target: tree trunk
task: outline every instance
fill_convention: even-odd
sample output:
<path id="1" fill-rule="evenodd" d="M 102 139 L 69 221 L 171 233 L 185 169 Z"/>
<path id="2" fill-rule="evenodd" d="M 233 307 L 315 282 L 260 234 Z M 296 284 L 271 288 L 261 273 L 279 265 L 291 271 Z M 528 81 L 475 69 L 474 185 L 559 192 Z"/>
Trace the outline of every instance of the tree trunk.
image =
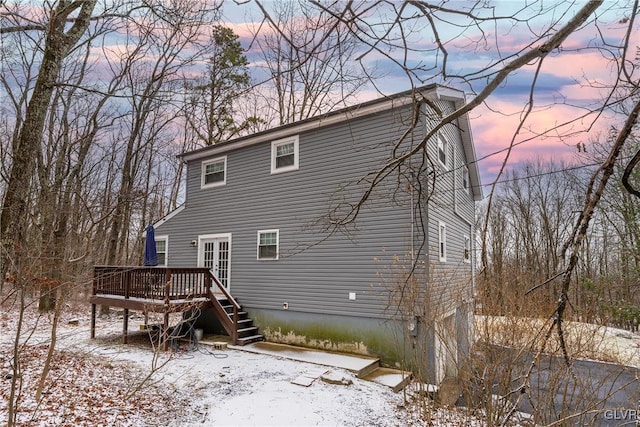
<path id="1" fill-rule="evenodd" d="M 6 259 L 13 259 L 15 263 L 14 269 L 20 270 L 30 262 L 26 231 L 28 225 L 31 185 L 35 170 L 35 154 L 40 151 L 45 120 L 53 92 L 63 60 L 85 32 L 89 24 L 89 20 L 97 0 L 89 0 L 81 2 L 73 2 L 66 0 L 60 0 L 56 9 L 52 9 L 41 66 L 31 98 L 27 106 L 24 123 L 13 145 L 13 160 L 6 188 L 4 202 L 0 216 L 0 230 L 2 250 L 8 255 L 0 257 L 0 272 L 3 280 L 9 267 Z M 80 10 L 71 27 L 65 32 L 69 17 L 78 9 Z"/>

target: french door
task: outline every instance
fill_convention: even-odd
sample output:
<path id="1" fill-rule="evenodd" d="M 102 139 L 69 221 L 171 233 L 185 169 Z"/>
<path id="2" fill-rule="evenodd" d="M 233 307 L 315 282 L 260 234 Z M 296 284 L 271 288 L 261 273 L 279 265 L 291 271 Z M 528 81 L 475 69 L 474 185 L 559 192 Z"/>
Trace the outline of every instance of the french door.
<path id="1" fill-rule="evenodd" d="M 206 236 L 199 239 L 199 247 L 198 266 L 209 268 L 215 277 L 220 281 L 227 291 L 229 290 L 230 274 L 230 236 L 224 235 L 225 236 L 213 237 Z"/>

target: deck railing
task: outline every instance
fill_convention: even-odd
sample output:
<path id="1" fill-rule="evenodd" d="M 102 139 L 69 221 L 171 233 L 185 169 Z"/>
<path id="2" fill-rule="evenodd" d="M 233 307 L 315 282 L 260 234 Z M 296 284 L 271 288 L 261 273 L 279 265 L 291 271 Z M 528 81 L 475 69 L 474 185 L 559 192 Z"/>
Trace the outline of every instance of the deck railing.
<path id="1" fill-rule="evenodd" d="M 168 306 L 172 301 L 199 298 L 208 298 L 212 303 L 215 311 L 224 328 L 233 339 L 233 343 L 237 344 L 240 305 L 228 292 L 224 286 L 211 272 L 208 268 L 145 267 L 137 266 L 94 266 L 93 296 L 118 296 L 126 299 L 137 298 L 147 300 L 161 300 Z M 222 294 L 230 305 L 230 313 L 225 309 L 215 294 Z M 92 338 L 94 335 L 94 323 L 92 323 Z"/>
<path id="2" fill-rule="evenodd" d="M 132 298 L 138 298 L 156 300 L 176 300 L 203 297 L 207 297 L 212 284 L 209 278 L 211 274 L 207 268 L 181 268 L 126 266 L 94 266 L 93 295 L 112 295 L 121 296 L 127 299 Z"/>

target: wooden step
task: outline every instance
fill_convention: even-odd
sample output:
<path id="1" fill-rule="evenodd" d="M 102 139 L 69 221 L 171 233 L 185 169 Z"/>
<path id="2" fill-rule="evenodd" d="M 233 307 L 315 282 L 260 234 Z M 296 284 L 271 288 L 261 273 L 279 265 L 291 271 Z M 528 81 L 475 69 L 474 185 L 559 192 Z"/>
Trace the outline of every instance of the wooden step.
<path id="1" fill-rule="evenodd" d="M 237 330 L 239 338 L 253 335 L 257 335 L 258 329 L 257 327 L 253 326 L 252 327 L 240 328 Z"/>
<path id="2" fill-rule="evenodd" d="M 264 341 L 264 336 L 259 334 L 255 335 L 245 337 L 239 338 L 238 337 L 237 344 L 237 345 L 244 346 L 244 345 L 259 341 Z"/>
<path id="3" fill-rule="evenodd" d="M 223 309 L 226 311 L 230 318 L 231 317 L 233 316 L 233 306 L 231 305 L 226 305 L 228 306 L 223 306 Z M 239 319 L 245 319 L 248 317 L 248 313 L 245 311 L 238 311 L 238 315 Z"/>

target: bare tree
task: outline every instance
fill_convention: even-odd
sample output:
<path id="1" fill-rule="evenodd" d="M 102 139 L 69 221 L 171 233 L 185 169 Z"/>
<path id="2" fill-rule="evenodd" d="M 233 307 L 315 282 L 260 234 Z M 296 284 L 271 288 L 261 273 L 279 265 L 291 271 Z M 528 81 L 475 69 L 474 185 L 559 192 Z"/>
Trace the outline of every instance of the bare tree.
<path id="1" fill-rule="evenodd" d="M 492 212 L 482 215 L 489 220 L 485 239 L 488 258 L 487 268 L 481 278 L 481 291 L 483 306 L 487 314 L 505 314 L 505 310 L 521 312 L 522 306 L 529 306 L 533 316 L 544 315 L 545 309 L 554 305 L 557 299 L 556 289 L 552 286 L 535 303 L 520 301 L 515 295 L 523 295 L 535 283 L 539 283 L 557 274 L 556 268 L 559 262 L 559 248 L 566 239 L 579 204 L 579 194 L 583 189 L 576 175 L 581 167 L 537 159 L 528 162 L 505 174 L 505 178 L 498 186 L 494 195 Z M 510 303 L 506 304 L 501 298 L 508 293 Z M 495 295 L 501 296 L 496 301 Z"/>
<path id="2" fill-rule="evenodd" d="M 89 237 L 97 226 L 104 228 L 118 207 L 127 215 L 124 227 L 140 227 L 136 220 L 148 221 L 147 211 L 156 210 L 151 217 L 160 216 L 158 199 L 165 196 L 158 184 L 173 186 L 173 179 L 152 180 L 153 173 L 168 156 L 154 156 L 169 144 L 171 138 L 161 133 L 171 125 L 167 117 L 174 117 L 169 95 L 182 79 L 180 67 L 193 64 L 198 52 L 199 25 L 206 23 L 212 10 L 196 2 L 181 2 L 174 4 L 179 10 L 165 7 L 164 2 L 116 2 L 104 4 L 105 9 L 95 14 L 96 1 L 69 2 L 69 1 L 46 2 L 41 8 L 0 3 L 3 65 L 1 83 L 11 102 L 2 106 L 10 119 L 3 120 L 2 149 L 10 160 L 2 163 L 2 171 L 4 196 L 0 218 L 2 237 L 0 252 L 2 283 L 11 268 L 13 285 L 24 308 L 29 302 L 31 288 L 42 288 L 41 309 L 52 308 L 73 265 L 86 256 L 93 262 L 103 243 Z M 142 47 L 163 46 L 155 70 L 135 63 L 145 58 L 111 50 L 106 38 L 113 29 L 123 33 L 135 23 L 150 25 L 146 31 L 139 31 L 151 41 Z M 22 323 L 18 321 L 13 358 L 15 373 L 11 380 L 8 423 L 13 426 L 19 401 Z M 129 164 L 122 176 L 136 184 L 125 186 L 127 200 L 114 198 L 111 187 L 122 183 L 115 172 L 122 169 L 104 167 L 121 165 L 122 147 L 108 142 L 130 141 Z M 120 121 L 131 113 L 121 108 L 125 97 L 135 98 L 131 104 L 138 108 L 133 135 L 110 133 L 127 128 Z M 136 191 L 142 196 L 137 205 L 145 213 L 140 217 L 130 208 L 124 211 Z M 51 346 L 40 380 L 46 379 L 55 345 L 55 321 Z M 147 110 L 157 113 L 144 115 L 145 105 L 161 105 L 164 100 L 166 109 Z M 96 65 L 96 49 L 100 49 L 110 61 Z M 154 87 L 152 78 L 174 76 Z M 131 250 L 128 240 L 122 252 L 127 256 Z M 61 307 L 57 305 L 55 317 L 59 318 Z M 5 49 L 9 44 L 19 47 L 15 50 Z M 121 232 L 118 236 L 129 238 L 128 232 Z M 12 54 L 11 61 L 3 61 Z"/>
<path id="3" fill-rule="evenodd" d="M 25 116 L 13 144 L 12 155 L 12 162 L 0 216 L 0 232 L 3 236 L 2 251 L 14 255 L 14 259 L 19 263 L 27 260 L 29 251 L 26 227 L 28 223 L 29 203 L 36 158 L 32 155 L 40 150 L 45 120 L 61 67 L 65 58 L 83 35 L 88 27 L 96 1 L 73 2 L 61 0 L 52 8 L 46 11 L 48 16 L 48 24 L 40 23 L 35 26 L 46 33 L 45 45 L 37 79 L 29 100 L 26 105 Z M 4 278 L 8 269 L 6 259 L 3 255 L 0 259 L 0 277 Z M 13 27 L 3 27 L 0 34 L 25 30 L 24 24 Z M 71 17 L 75 18 L 70 27 L 66 24 Z M 22 271 L 19 264 L 16 271 Z M 34 25 L 26 24 L 28 28 Z"/>
<path id="4" fill-rule="evenodd" d="M 256 2 L 264 14 L 266 29 L 261 26 L 254 29 L 256 43 L 264 64 L 263 74 L 268 83 L 259 89 L 271 110 L 270 120 L 273 116 L 278 124 L 288 123 L 324 113 L 353 102 L 357 93 L 367 82 L 367 74 L 358 68 L 354 56 L 358 46 L 357 34 L 353 34 L 339 15 L 339 11 L 314 7 L 307 2 L 292 0 L 270 3 L 274 10 L 268 11 L 266 5 L 261 2 Z"/>
<path id="5" fill-rule="evenodd" d="M 39 246 L 42 262 L 41 276 L 49 278 L 44 283 L 49 285 L 41 289 L 40 309 L 46 311 L 55 308 L 55 286 L 67 280 L 71 272 L 69 262 L 77 252 L 70 250 L 69 240 L 70 225 L 78 222 L 84 211 L 73 209 L 74 201 L 81 197 L 83 174 L 91 149 L 95 143 L 96 135 L 105 124 L 102 111 L 113 93 L 108 91 L 100 96 L 80 89 L 90 70 L 90 42 L 88 41 L 76 50 L 73 55 L 78 60 L 72 61 L 62 71 L 62 78 L 67 84 L 57 86 L 54 92 L 52 105 L 47 114 L 46 134 L 43 138 L 41 151 L 37 153 L 37 201 L 34 208 L 34 228 L 39 231 L 41 243 Z"/>
<path id="6" fill-rule="evenodd" d="M 176 132 L 171 126 L 172 122 L 168 118 L 176 115 L 180 105 L 172 101 L 174 96 L 178 98 L 184 79 L 182 73 L 188 65 L 202 58 L 202 50 L 197 43 L 201 36 L 200 32 L 209 15 L 209 10 L 199 8 L 198 1 L 191 4 L 177 4 L 174 9 L 165 10 L 159 17 L 157 9 L 150 9 L 143 19 L 136 19 L 130 34 L 136 41 L 136 46 L 129 45 L 130 51 L 124 53 L 126 59 L 120 70 L 129 92 L 125 98 L 129 104 L 128 108 L 132 113 L 129 119 L 121 122 L 119 133 L 116 137 L 125 147 L 122 157 L 118 159 L 120 176 L 107 238 L 108 243 L 105 261 L 110 264 L 129 260 L 132 255 L 137 259 L 142 255 L 130 253 L 129 234 L 137 204 L 146 194 L 139 190 L 138 185 L 146 186 L 144 171 L 150 157 L 155 155 L 158 147 L 169 143 Z M 144 228 L 144 224 L 137 223 L 135 228 L 138 232 Z"/>
<path id="7" fill-rule="evenodd" d="M 219 25 L 214 25 L 211 37 L 207 44 L 211 46 L 211 54 L 206 66 L 206 71 L 197 78 L 185 81 L 188 93 L 185 108 L 185 117 L 190 129 L 203 145 L 211 145 L 238 135 L 260 119 L 249 116 L 239 121 L 235 110 L 239 100 L 249 90 L 250 80 L 248 69 L 248 63 L 237 35 L 229 28 Z"/>

